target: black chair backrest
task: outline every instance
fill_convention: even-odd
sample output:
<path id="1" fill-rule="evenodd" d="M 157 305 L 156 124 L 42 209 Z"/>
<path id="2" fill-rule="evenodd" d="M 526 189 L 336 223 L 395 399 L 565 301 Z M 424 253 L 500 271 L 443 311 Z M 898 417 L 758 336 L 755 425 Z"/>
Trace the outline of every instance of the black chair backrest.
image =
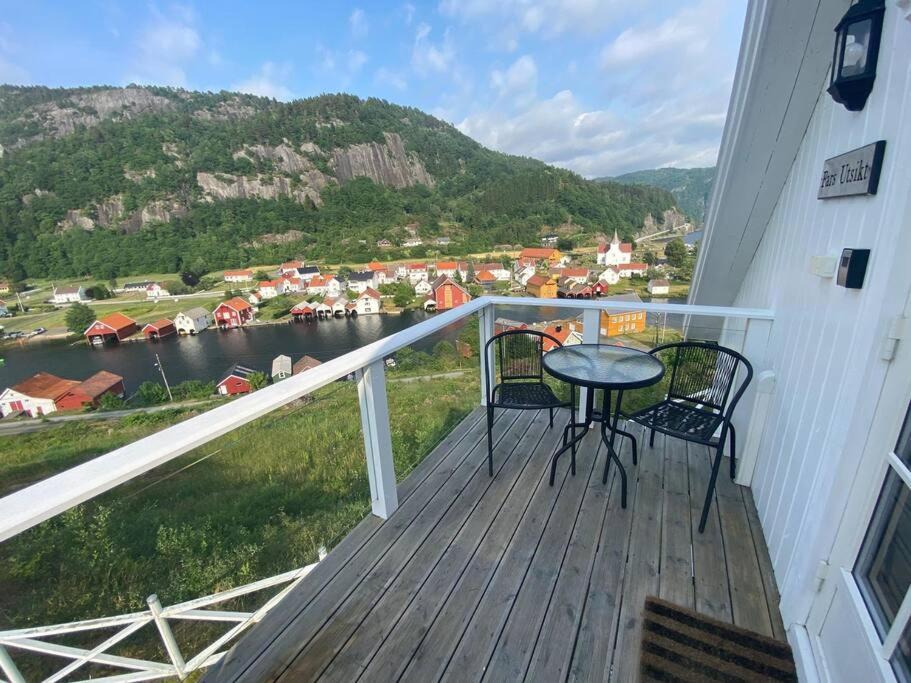
<path id="1" fill-rule="evenodd" d="M 728 404 L 731 411 L 753 377 L 752 366 L 746 358 L 734 350 L 712 343 L 684 341 L 666 344 L 652 349 L 650 354 L 661 355 L 669 372 L 668 398 L 688 401 L 722 413 Z M 740 366 L 745 369 L 745 374 L 732 400 L 728 402 Z"/>
<path id="2" fill-rule="evenodd" d="M 544 343 L 547 339 L 556 347 L 562 346 L 559 340 L 549 334 L 536 330 L 523 329 L 519 330 L 507 330 L 494 335 L 486 344 L 482 362 L 486 362 L 490 355 L 488 351 L 491 345 L 495 345 L 494 351 L 495 359 L 495 369 L 501 383 L 530 380 L 543 381 L 543 365 Z"/>

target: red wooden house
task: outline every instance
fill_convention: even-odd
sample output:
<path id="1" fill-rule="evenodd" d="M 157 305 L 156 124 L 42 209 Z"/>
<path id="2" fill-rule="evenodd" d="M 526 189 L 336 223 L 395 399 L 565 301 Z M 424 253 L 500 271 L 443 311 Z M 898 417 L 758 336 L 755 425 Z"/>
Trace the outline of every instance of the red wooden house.
<path id="1" fill-rule="evenodd" d="M 123 377 L 107 371 L 102 370 L 72 387 L 56 400 L 55 404 L 58 410 L 67 410 L 80 409 L 88 405 L 97 406 L 102 395 L 110 393 L 120 397 L 124 396 L 125 390 Z"/>
<path id="2" fill-rule="evenodd" d="M 255 310 L 248 302 L 239 297 L 234 297 L 218 305 L 213 312 L 215 323 L 221 328 L 234 328 L 239 327 L 253 320 L 255 315 Z"/>
<path id="3" fill-rule="evenodd" d="M 607 282 L 603 280 L 600 280 L 592 285 L 592 292 L 594 296 L 602 296 L 608 294 L 609 286 Z"/>
<path id="4" fill-rule="evenodd" d="M 147 339 L 160 339 L 171 335 L 176 334 L 176 328 L 173 322 L 167 319 L 162 319 L 148 324 L 143 327 L 142 331 Z"/>
<path id="5" fill-rule="evenodd" d="M 122 313 L 113 313 L 95 321 L 84 333 L 89 342 L 95 345 L 101 345 L 107 343 L 116 343 L 136 333 L 138 327 L 136 322 Z"/>
<path id="6" fill-rule="evenodd" d="M 316 316 L 314 307 L 309 304 L 310 303 L 305 301 L 295 305 L 290 311 L 293 319 L 297 321 L 305 319 L 309 320 Z"/>
<path id="7" fill-rule="evenodd" d="M 436 306 L 436 310 L 446 310 L 457 307 L 470 301 L 472 297 L 467 290 L 458 284 L 449 276 L 444 275 L 437 278 L 432 284 L 433 296 Z"/>
<path id="8" fill-rule="evenodd" d="M 235 364 L 225 372 L 222 380 L 217 384 L 216 389 L 219 394 L 226 395 L 234 395 L 238 394 L 249 393 L 252 389 L 249 378 L 256 371 L 250 368 L 241 365 Z"/>

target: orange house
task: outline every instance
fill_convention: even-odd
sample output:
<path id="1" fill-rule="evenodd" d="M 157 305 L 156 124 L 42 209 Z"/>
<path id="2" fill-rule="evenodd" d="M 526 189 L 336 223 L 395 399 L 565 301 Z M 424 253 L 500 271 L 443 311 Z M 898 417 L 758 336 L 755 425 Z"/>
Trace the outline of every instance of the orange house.
<path id="1" fill-rule="evenodd" d="M 601 334 L 611 337 L 644 331 L 646 326 L 646 312 L 643 310 L 633 311 L 602 312 L 601 319 Z M 624 294 L 604 297 L 601 301 L 618 301 L 630 303 L 642 303 L 641 298 L 635 294 Z"/>
<path id="2" fill-rule="evenodd" d="M 550 266 L 557 264 L 563 259 L 561 252 L 554 248 L 528 247 L 523 249 L 520 253 L 518 260 L 521 266 L 530 265 L 535 265 L 542 261 L 546 262 Z"/>
<path id="3" fill-rule="evenodd" d="M 533 275 L 528 280 L 526 284 L 526 292 L 531 295 L 540 298 L 556 298 L 558 286 L 556 280 L 551 277 L 539 275 Z"/>

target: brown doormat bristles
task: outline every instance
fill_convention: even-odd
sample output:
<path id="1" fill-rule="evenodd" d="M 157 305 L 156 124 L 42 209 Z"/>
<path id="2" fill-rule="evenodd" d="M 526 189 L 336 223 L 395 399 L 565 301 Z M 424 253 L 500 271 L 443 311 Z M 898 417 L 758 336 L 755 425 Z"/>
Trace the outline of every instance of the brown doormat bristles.
<path id="1" fill-rule="evenodd" d="M 786 643 L 708 617 L 649 595 L 646 600 L 644 609 L 640 664 L 642 681 L 653 681 L 797 681 L 796 671 L 790 646 Z"/>

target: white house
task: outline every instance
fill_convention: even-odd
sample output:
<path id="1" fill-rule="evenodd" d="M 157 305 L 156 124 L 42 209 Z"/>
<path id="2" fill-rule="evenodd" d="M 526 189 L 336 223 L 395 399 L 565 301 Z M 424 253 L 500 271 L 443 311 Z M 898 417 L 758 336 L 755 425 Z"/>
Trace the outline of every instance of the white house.
<path id="1" fill-rule="evenodd" d="M 274 383 L 275 382 L 282 380 L 292 375 L 292 361 L 290 357 L 286 355 L 280 355 L 273 358 L 271 369 L 271 377 Z"/>
<path id="2" fill-rule="evenodd" d="M 230 283 L 246 283 L 253 280 L 254 271 L 247 269 L 242 270 L 232 270 L 224 271 L 223 276 L 224 281 Z"/>
<path id="3" fill-rule="evenodd" d="M 689 303 L 770 308 L 775 321 L 750 329 L 748 338 L 733 322 L 726 327 L 722 343 L 748 345 L 743 351 L 753 364 L 755 393 L 735 415 L 738 443 L 756 443 L 755 460 L 738 464 L 738 481 L 750 486 L 777 583 L 782 617 L 802 681 L 907 681 L 911 664 L 907 638 L 911 603 L 909 571 L 911 476 L 911 322 L 911 202 L 911 7 L 907 0 L 856 3 L 854 11 L 872 8 L 874 14 L 837 45 L 834 29 L 852 4 L 847 0 L 817 0 L 795 3 L 753 0 L 746 11 L 746 26 Z M 828 94 L 834 54 L 840 55 L 835 77 L 857 75 L 859 67 L 875 69 L 875 81 L 865 103 L 843 94 L 852 111 Z M 883 22 L 877 62 L 867 48 L 876 38 L 878 16 Z"/>
<path id="4" fill-rule="evenodd" d="M 525 265 L 516 267 L 514 276 L 517 282 L 519 282 L 523 287 L 526 286 L 528 279 L 536 274 L 536 267 L 533 265 Z"/>
<path id="5" fill-rule="evenodd" d="M 598 275 L 598 280 L 606 282 L 610 285 L 614 285 L 620 282 L 621 275 L 617 266 L 609 266 Z"/>
<path id="6" fill-rule="evenodd" d="M 353 291 L 359 294 L 365 291 L 369 288 L 375 288 L 378 284 L 376 280 L 376 274 L 374 271 L 366 270 L 367 271 L 353 272 L 348 275 L 348 288 Z"/>
<path id="7" fill-rule="evenodd" d="M 283 288 L 283 293 L 296 293 L 301 292 L 304 288 L 301 278 L 294 276 L 286 275 L 282 276 Z"/>
<path id="8" fill-rule="evenodd" d="M 54 288 L 53 292 L 52 303 L 57 304 L 84 302 L 90 300 L 83 286 L 79 285 L 77 286 L 63 286 Z"/>
<path id="9" fill-rule="evenodd" d="M 423 263 L 414 263 L 406 265 L 405 275 L 411 284 L 415 285 L 422 280 L 425 281 L 429 280 L 427 265 Z"/>
<path id="10" fill-rule="evenodd" d="M 422 280 L 417 282 L 414 286 L 415 293 L 419 295 L 425 295 L 430 294 L 433 290 L 432 286 L 430 282 L 426 280 Z"/>
<path id="11" fill-rule="evenodd" d="M 8 307 L 6 302 L 0 299 L 0 317 L 6 317 L 10 316 Z"/>
<path id="12" fill-rule="evenodd" d="M 145 289 L 146 297 L 150 299 L 155 299 L 163 297 L 169 297 L 170 293 L 158 283 L 148 283 Z"/>
<path id="13" fill-rule="evenodd" d="M 648 292 L 653 295 L 665 295 L 669 294 L 670 288 L 670 282 L 665 279 L 651 279 L 648 283 L 647 288 Z"/>
<path id="14" fill-rule="evenodd" d="M 597 258 L 597 263 L 604 266 L 625 264 L 631 262 L 633 247 L 632 243 L 622 243 L 619 238 L 616 230 L 610 243 L 600 243 L 598 247 Z"/>
<path id="15" fill-rule="evenodd" d="M 325 280 L 325 292 L 327 296 L 336 297 L 340 296 L 343 290 L 342 282 L 334 276 L 327 276 Z"/>
<path id="16" fill-rule="evenodd" d="M 74 380 L 67 380 L 45 372 L 39 372 L 33 376 L 3 391 L 0 395 L 0 416 L 26 414 L 32 417 L 36 417 L 56 412 L 56 400 L 81 382 Z"/>
<path id="17" fill-rule="evenodd" d="M 646 263 L 626 263 L 624 264 L 620 264 L 614 267 L 618 270 L 620 277 L 628 278 L 634 275 L 638 276 L 642 276 L 647 273 L 648 267 Z"/>
<path id="18" fill-rule="evenodd" d="M 417 237 L 412 237 L 405 240 L 402 244 L 403 247 L 408 248 L 414 247 L 421 246 L 423 243 L 422 239 Z"/>
<path id="19" fill-rule="evenodd" d="M 194 335 L 209 327 L 212 321 L 211 314 L 205 309 L 201 307 L 196 307 L 179 313 L 175 316 L 173 321 L 178 334 L 187 335 Z"/>
<path id="20" fill-rule="evenodd" d="M 274 279 L 276 280 L 261 281 L 258 285 L 258 290 L 262 299 L 271 299 L 283 294 L 285 291 L 285 281 L 282 279 Z"/>
<path id="21" fill-rule="evenodd" d="M 378 312 L 382 306 L 379 292 L 369 287 L 362 293 L 358 297 L 354 303 L 354 309 L 358 315 L 373 314 Z"/>

